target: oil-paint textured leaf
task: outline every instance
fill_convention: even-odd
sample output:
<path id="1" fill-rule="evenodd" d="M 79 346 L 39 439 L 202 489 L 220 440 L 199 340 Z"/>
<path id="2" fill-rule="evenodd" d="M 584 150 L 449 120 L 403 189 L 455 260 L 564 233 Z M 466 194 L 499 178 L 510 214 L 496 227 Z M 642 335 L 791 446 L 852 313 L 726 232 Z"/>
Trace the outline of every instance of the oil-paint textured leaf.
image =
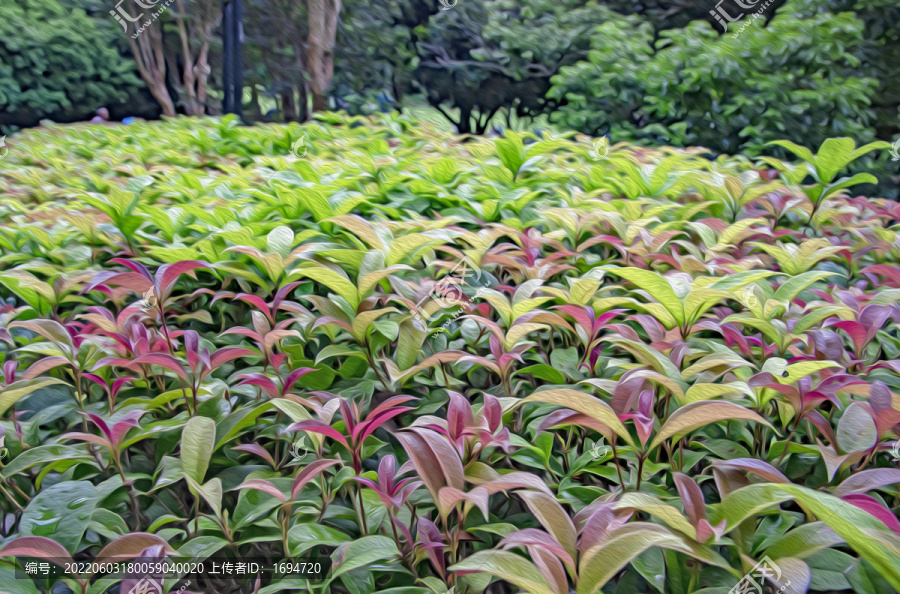
<path id="1" fill-rule="evenodd" d="M 41 536 L 51 538 L 72 554 L 77 550 L 82 537 L 88 526 L 98 498 L 97 491 L 94 485 L 87 481 L 63 481 L 43 490 L 32 499 L 22 515 L 19 525 L 19 533 L 23 536 Z"/>
<path id="2" fill-rule="evenodd" d="M 477 552 L 467 557 L 449 568 L 451 571 L 464 572 L 470 572 L 475 571 L 488 573 L 512 584 L 530 594 L 556 594 L 535 565 L 523 557 L 507 551 L 490 550 Z"/>
<path id="3" fill-rule="evenodd" d="M 180 458 L 182 463 L 184 474 L 195 482 L 200 483 L 204 480 L 211 457 L 215 447 L 216 425 L 214 420 L 207 417 L 192 417 L 184 426 L 182 433 Z"/>
<path id="4" fill-rule="evenodd" d="M 11 406 L 23 398 L 45 387 L 52 385 L 69 385 L 64 382 L 53 378 L 36 378 L 17 381 L 4 388 L 0 389 L 0 414 L 2 414 Z"/>
<path id="5" fill-rule="evenodd" d="M 649 446 L 650 451 L 668 439 L 677 440 L 692 431 L 715 422 L 727 420 L 747 420 L 757 422 L 774 429 L 768 421 L 756 413 L 742 406 L 733 403 L 714 401 L 701 401 L 685 405 L 674 412 L 663 425 Z"/>
<path id="6" fill-rule="evenodd" d="M 644 551 L 651 547 L 661 547 L 677 551 L 716 564 L 724 564 L 724 560 L 706 549 L 692 545 L 662 526 L 643 522 L 633 522 L 612 532 L 605 541 L 585 551 L 579 566 L 580 580 L 576 590 L 577 594 L 596 594 L 626 565 Z"/>
<path id="7" fill-rule="evenodd" d="M 633 441 L 630 434 L 620 420 L 613 409 L 603 401 L 578 391 L 569 389 L 556 389 L 537 392 L 522 400 L 522 403 L 533 402 L 540 402 L 554 404 L 575 410 L 594 419 L 608 427 L 628 444 L 633 445 Z"/>
<path id="8" fill-rule="evenodd" d="M 883 523 L 874 516 L 861 509 L 830 494 L 793 484 L 759 484 L 748 486 L 733 492 L 718 505 L 711 522 L 726 520 L 728 531 L 749 517 L 788 500 L 795 500 L 826 524 L 859 554 L 868 560 L 895 588 L 900 587 L 900 557 L 881 542 L 872 539 L 869 535 L 887 530 Z"/>

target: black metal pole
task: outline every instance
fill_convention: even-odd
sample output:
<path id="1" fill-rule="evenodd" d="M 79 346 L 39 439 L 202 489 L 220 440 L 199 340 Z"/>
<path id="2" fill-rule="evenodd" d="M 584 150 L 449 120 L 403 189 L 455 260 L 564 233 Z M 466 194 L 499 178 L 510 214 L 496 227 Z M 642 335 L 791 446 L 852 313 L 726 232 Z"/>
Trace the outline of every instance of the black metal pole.
<path id="1" fill-rule="evenodd" d="M 233 60 L 234 47 L 233 32 L 233 6 L 231 2 L 226 2 L 223 7 L 223 85 L 224 89 L 223 108 L 224 113 L 234 113 Z"/>
<path id="2" fill-rule="evenodd" d="M 233 13 L 232 17 L 234 30 L 232 38 L 233 70 L 233 79 L 234 91 L 233 89 L 234 112 L 240 117 L 242 117 L 243 99 L 243 78 L 242 55 L 243 33 L 243 11 L 242 0 L 232 0 L 233 8 Z"/>

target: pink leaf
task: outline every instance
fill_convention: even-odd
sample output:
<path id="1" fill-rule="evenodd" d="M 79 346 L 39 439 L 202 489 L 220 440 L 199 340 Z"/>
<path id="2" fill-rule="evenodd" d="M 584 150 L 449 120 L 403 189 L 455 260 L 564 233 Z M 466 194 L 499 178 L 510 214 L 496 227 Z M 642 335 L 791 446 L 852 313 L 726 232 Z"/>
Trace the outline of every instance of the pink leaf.
<path id="1" fill-rule="evenodd" d="M 293 386 L 300 378 L 309 373 L 317 371 L 316 369 L 312 368 L 299 368 L 294 370 L 285 378 L 284 383 L 284 392 L 286 393 L 290 391 Z"/>
<path id="2" fill-rule="evenodd" d="M 245 356 L 257 354 L 253 351 L 245 348 L 237 347 L 227 347 L 218 350 L 217 352 L 210 357 L 210 369 L 214 370 L 223 364 L 234 359 Z"/>
<path id="3" fill-rule="evenodd" d="M 329 467 L 338 463 L 338 460 L 326 459 L 328 460 L 318 460 L 310 464 L 303 469 L 294 480 L 291 491 L 291 499 L 294 499 L 306 484 L 316 476 Z"/>
<path id="4" fill-rule="evenodd" d="M 126 360 L 118 360 L 126 362 L 121 364 L 129 368 L 133 368 L 139 365 L 148 364 L 161 366 L 174 372 L 181 378 L 187 382 L 190 381 L 187 374 L 179 361 L 170 355 L 161 353 L 150 353 L 142 356 L 130 361 Z"/>
<path id="5" fill-rule="evenodd" d="M 345 437 L 335 429 L 318 421 L 308 420 L 292 424 L 285 431 L 306 431 L 321 434 L 336 440 L 343 445 L 346 449 L 351 450 L 350 446 Z"/>
<path id="6" fill-rule="evenodd" d="M 575 563 L 572 557 L 562 546 L 558 541 L 549 534 L 541 530 L 532 528 L 528 528 L 510 534 L 499 543 L 498 547 L 508 548 L 518 546 L 539 546 L 553 553 L 561 559 L 568 566 L 574 570 L 575 568 Z"/>
<path id="7" fill-rule="evenodd" d="M 269 311 L 269 305 L 259 296 L 241 293 L 233 297 L 233 299 L 242 301 L 253 306 L 263 313 L 271 324 L 275 323 Z"/>
<path id="8" fill-rule="evenodd" d="M 22 379 L 26 380 L 33 379 L 39 376 L 43 373 L 58 366 L 69 364 L 69 360 L 64 357 L 58 356 L 47 356 L 37 361 L 28 368 L 22 376 Z"/>
<path id="9" fill-rule="evenodd" d="M 213 269 L 207 263 L 199 261 L 181 261 L 176 263 L 163 265 L 158 268 L 156 276 L 159 281 L 159 287 L 163 296 L 167 296 L 177 279 L 183 274 L 189 274 L 192 278 L 196 278 L 193 271 L 197 269 L 202 268 L 212 271 Z"/>
<path id="10" fill-rule="evenodd" d="M 274 459 L 268 451 L 259 444 L 244 444 L 233 447 L 233 449 L 253 453 L 261 457 L 269 463 L 274 468 L 276 465 Z"/>
<path id="11" fill-rule="evenodd" d="M 282 502 L 286 502 L 287 498 L 275 485 L 268 481 L 261 479 L 249 479 L 237 487 L 237 489 L 253 489 L 265 492 L 277 498 Z"/>
<path id="12" fill-rule="evenodd" d="M 876 517 L 887 527 L 895 533 L 900 533 L 900 523 L 895 515 L 889 510 L 880 504 L 877 500 L 870 496 L 861 494 L 849 494 L 840 498 Z"/>
<path id="13" fill-rule="evenodd" d="M 154 281 L 148 269 L 144 265 L 139 262 L 122 258 L 113 258 L 109 262 L 120 264 L 130 269 L 135 273 L 140 275 L 149 281 Z"/>
<path id="14" fill-rule="evenodd" d="M 764 461 L 751 458 L 738 458 L 727 460 L 713 460 L 712 463 L 715 468 L 728 468 L 741 470 L 755 474 L 773 483 L 781 483 L 790 484 L 791 482 L 783 473 L 772 465 Z"/>
<path id="15" fill-rule="evenodd" d="M 11 556 L 30 557 L 46 559 L 50 560 L 63 567 L 59 562 L 63 561 L 72 563 L 72 560 L 67 550 L 56 542 L 46 537 L 34 536 L 19 537 L 5 545 L 0 551 L 0 556 Z"/>
<path id="16" fill-rule="evenodd" d="M 360 444 L 373 432 L 387 421 L 394 417 L 414 409 L 413 407 L 398 407 L 390 410 L 383 411 L 373 418 L 368 419 L 358 425 L 354 430 L 354 434 L 358 435 L 358 439 L 354 438 L 355 443 Z"/>
<path id="17" fill-rule="evenodd" d="M 249 374 L 243 374 L 236 376 L 236 379 L 241 379 L 238 385 L 254 385 L 260 387 L 271 398 L 275 398 L 279 396 L 279 391 L 273 380 L 266 376 L 260 373 L 251 373 Z"/>
<path id="18" fill-rule="evenodd" d="M 107 423 L 102 418 L 95 414 L 91 413 L 81 413 L 86 417 L 98 428 L 99 428 L 106 438 L 112 443 L 112 432 Z"/>

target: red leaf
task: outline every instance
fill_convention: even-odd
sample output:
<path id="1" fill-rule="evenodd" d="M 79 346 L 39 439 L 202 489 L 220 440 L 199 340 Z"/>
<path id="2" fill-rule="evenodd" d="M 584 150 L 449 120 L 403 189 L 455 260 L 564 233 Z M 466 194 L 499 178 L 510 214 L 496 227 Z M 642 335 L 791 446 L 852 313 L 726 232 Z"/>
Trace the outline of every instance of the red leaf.
<path id="1" fill-rule="evenodd" d="M 137 293 L 143 294 L 153 287 L 153 282 L 145 278 L 140 274 L 132 272 L 128 273 L 117 273 L 101 272 L 96 275 L 92 281 L 84 290 L 84 292 L 90 291 L 99 285 L 123 287 Z"/>
<path id="2" fill-rule="evenodd" d="M 236 446 L 232 449 L 253 453 L 263 458 L 274 468 L 275 464 L 274 460 L 270 453 L 258 444 L 241 444 L 243 445 Z"/>
<path id="3" fill-rule="evenodd" d="M 415 410 L 414 407 L 398 407 L 393 409 L 380 412 L 376 417 L 368 419 L 354 428 L 354 443 L 361 444 L 369 435 L 386 422 L 392 418 L 410 410 Z"/>
<path id="4" fill-rule="evenodd" d="M 249 479 L 237 487 L 237 489 L 253 489 L 262 491 L 274 496 L 282 502 L 286 502 L 288 500 L 285 496 L 275 485 L 268 481 L 261 479 Z"/>
<path id="5" fill-rule="evenodd" d="M 706 515 L 705 501 L 702 492 L 699 487 L 692 479 L 680 472 L 675 472 L 673 476 L 676 487 L 684 505 L 685 511 L 693 526 L 697 529 L 699 535 L 699 528 L 701 521 L 706 519 Z"/>
<path id="6" fill-rule="evenodd" d="M 136 557 L 147 548 L 153 546 L 162 546 L 167 553 L 175 554 L 176 552 L 167 542 L 158 536 L 146 533 L 132 533 L 120 537 L 115 540 L 102 549 L 95 558 L 96 562 L 105 561 L 124 561 Z"/>
<path id="7" fill-rule="evenodd" d="M 223 364 L 234 359 L 245 356 L 257 354 L 253 351 L 245 348 L 237 347 L 227 347 L 218 350 L 217 352 L 210 357 L 210 369 L 214 370 Z"/>
<path id="8" fill-rule="evenodd" d="M 572 557 L 562 546 L 558 541 L 549 534 L 541 530 L 533 528 L 528 528 L 512 533 L 501 541 L 498 545 L 498 547 L 508 548 L 518 546 L 539 546 L 551 552 L 561 559 L 572 569 L 575 570 L 575 563 Z"/>
<path id="9" fill-rule="evenodd" d="M 233 299 L 242 301 L 256 308 L 266 316 L 271 325 L 275 323 L 275 322 L 269 311 L 269 305 L 259 296 L 241 293 L 233 297 Z"/>
<path id="10" fill-rule="evenodd" d="M 144 265 L 139 262 L 122 258 L 113 258 L 109 262 L 120 264 L 130 269 L 134 272 L 142 276 L 149 281 L 154 281 L 148 269 Z"/>
<path id="11" fill-rule="evenodd" d="M 325 460 L 318 460 L 310 464 L 303 469 L 294 480 L 291 491 L 291 499 L 294 499 L 303 487 L 316 476 L 329 467 L 339 462 L 336 460 L 327 459 Z"/>
<path id="12" fill-rule="evenodd" d="M 204 268 L 208 270 L 213 270 L 207 263 L 200 261 L 181 261 L 171 264 L 166 264 L 158 268 L 156 276 L 159 281 L 159 287 L 162 293 L 161 297 L 167 296 L 177 279 L 183 274 L 189 274 L 192 278 L 196 278 L 193 271 L 200 268 Z"/>
<path id="13" fill-rule="evenodd" d="M 241 379 L 238 385 L 243 385 L 247 384 L 257 386 L 263 389 L 270 398 L 275 398 L 279 396 L 279 391 L 273 380 L 266 376 L 260 373 L 251 373 L 249 374 L 243 374 L 236 376 L 236 379 Z"/>
<path id="14" fill-rule="evenodd" d="M 896 533 L 900 533 L 900 523 L 895 515 L 889 510 L 884 507 L 876 500 L 871 496 L 860 494 L 850 494 L 840 498 L 876 517 L 890 529 Z"/>
<path id="15" fill-rule="evenodd" d="M 70 362 L 65 357 L 57 356 L 47 356 L 37 361 L 28 368 L 22 376 L 23 380 L 33 379 L 45 372 L 59 366 L 68 364 Z"/>
<path id="16" fill-rule="evenodd" d="M 151 353 L 137 358 L 133 360 L 129 360 L 119 359 L 121 365 L 131 368 L 144 364 L 158 365 L 174 372 L 188 383 L 190 379 L 179 361 L 170 355 L 161 353 Z"/>
<path id="17" fill-rule="evenodd" d="M 290 431 L 306 431 L 321 434 L 336 440 L 342 444 L 346 449 L 351 450 L 350 446 L 345 437 L 335 429 L 318 421 L 308 420 L 292 424 L 285 430 Z"/>

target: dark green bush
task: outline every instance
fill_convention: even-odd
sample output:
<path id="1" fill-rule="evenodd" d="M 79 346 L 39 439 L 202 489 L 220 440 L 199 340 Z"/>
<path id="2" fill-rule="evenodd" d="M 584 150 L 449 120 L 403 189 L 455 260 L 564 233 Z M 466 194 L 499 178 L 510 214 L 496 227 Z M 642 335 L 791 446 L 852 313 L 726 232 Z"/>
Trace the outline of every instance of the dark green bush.
<path id="1" fill-rule="evenodd" d="M 122 37 L 112 16 L 107 16 L 108 21 L 91 17 L 81 8 L 72 8 L 56 0 L 20 0 L 4 2 L 0 21 L 0 127 L 31 127 L 45 118 L 61 121 L 83 120 L 99 107 L 133 102 L 144 86 L 137 73 L 134 62 L 121 56 L 117 45 Z"/>

